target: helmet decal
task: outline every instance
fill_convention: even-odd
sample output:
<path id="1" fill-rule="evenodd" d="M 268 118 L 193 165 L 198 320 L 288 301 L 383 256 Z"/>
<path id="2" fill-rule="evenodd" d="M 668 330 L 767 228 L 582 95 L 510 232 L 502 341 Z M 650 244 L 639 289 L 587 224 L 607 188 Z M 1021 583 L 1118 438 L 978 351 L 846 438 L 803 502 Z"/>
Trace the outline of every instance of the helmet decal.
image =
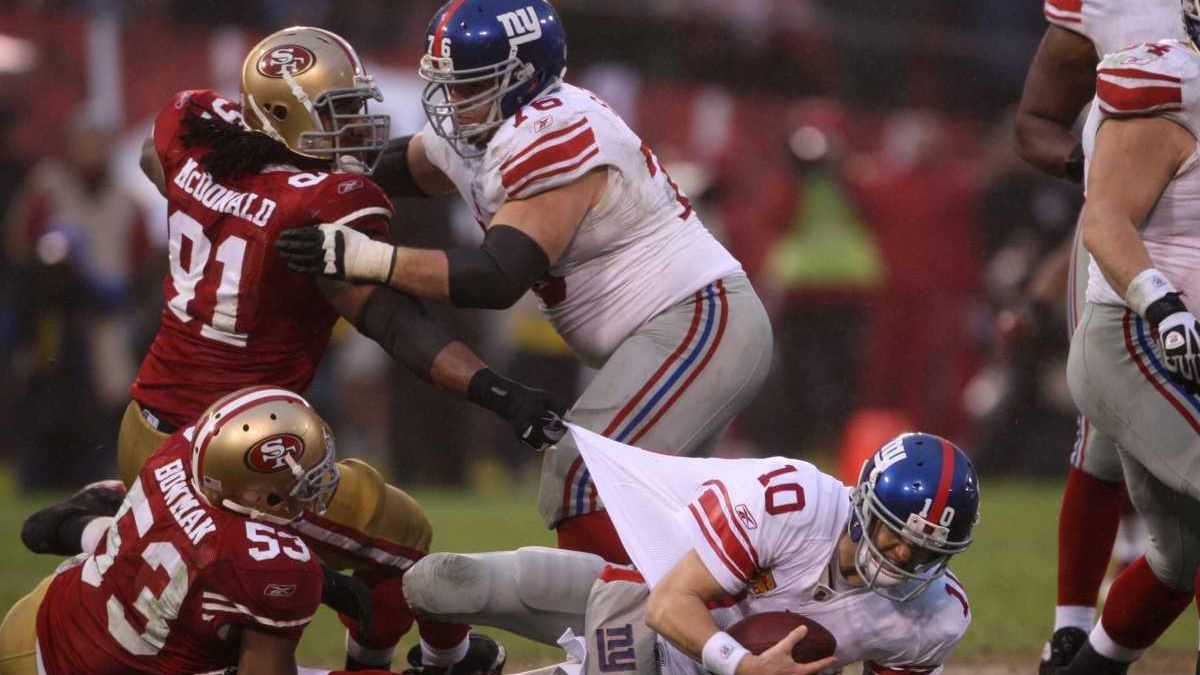
<path id="1" fill-rule="evenodd" d="M 496 17 L 503 27 L 511 45 L 516 46 L 542 38 L 542 31 L 541 24 L 535 10 L 531 5 L 519 9 L 501 14 Z"/>
<path id="2" fill-rule="evenodd" d="M 303 46 L 295 44 L 287 44 L 272 49 L 264 53 L 256 63 L 256 68 L 259 73 L 267 77 L 276 78 L 282 78 L 286 73 L 292 76 L 298 75 L 310 69 L 316 63 L 316 58 L 312 51 Z"/>
<path id="3" fill-rule="evenodd" d="M 288 459 L 299 460 L 305 452 L 305 445 L 302 439 L 292 434 L 281 434 L 264 439 L 255 444 L 246 452 L 244 461 L 247 467 L 255 471 L 263 473 L 271 473 L 290 468 Z"/>

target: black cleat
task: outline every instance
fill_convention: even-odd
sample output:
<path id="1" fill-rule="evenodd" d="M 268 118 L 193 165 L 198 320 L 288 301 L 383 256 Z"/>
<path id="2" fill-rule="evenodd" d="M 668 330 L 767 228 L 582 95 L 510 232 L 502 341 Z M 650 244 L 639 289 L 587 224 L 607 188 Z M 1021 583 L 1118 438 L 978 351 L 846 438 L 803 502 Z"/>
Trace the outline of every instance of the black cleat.
<path id="1" fill-rule="evenodd" d="M 120 480 L 104 480 L 87 485 L 71 496 L 27 517 L 22 525 L 21 538 L 25 546 L 34 553 L 73 556 L 82 552 L 80 537 L 86 524 L 96 517 L 111 516 L 116 513 L 124 499 L 126 490 Z"/>
<path id="2" fill-rule="evenodd" d="M 1108 658 L 1097 653 L 1088 641 L 1078 649 L 1073 659 L 1067 664 L 1047 670 L 1039 670 L 1052 675 L 1127 675 L 1131 663 L 1118 661 Z"/>
<path id="3" fill-rule="evenodd" d="M 507 658 L 507 652 L 503 645 L 486 635 L 471 633 L 469 637 L 469 647 L 466 655 L 461 661 L 449 667 L 422 665 L 422 654 L 420 644 L 414 645 L 406 655 L 410 667 L 404 671 L 405 675 L 501 675 Z"/>
<path id="4" fill-rule="evenodd" d="M 1088 640 L 1088 633 L 1082 629 L 1075 627 L 1065 627 L 1054 631 L 1050 640 L 1044 647 L 1041 661 L 1039 665 L 1039 675 L 1054 675 L 1062 668 L 1068 665 Z"/>

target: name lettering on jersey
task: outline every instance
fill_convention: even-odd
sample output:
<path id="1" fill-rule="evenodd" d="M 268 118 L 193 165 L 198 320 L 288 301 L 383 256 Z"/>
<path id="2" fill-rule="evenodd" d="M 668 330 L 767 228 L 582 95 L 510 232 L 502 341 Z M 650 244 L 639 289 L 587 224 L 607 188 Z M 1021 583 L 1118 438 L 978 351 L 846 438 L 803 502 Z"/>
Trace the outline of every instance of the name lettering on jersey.
<path id="1" fill-rule="evenodd" d="M 254 193 L 236 191 L 215 182 L 210 173 L 203 170 L 195 159 L 189 157 L 173 181 L 176 186 L 191 196 L 204 207 L 216 212 L 231 215 L 247 221 L 259 227 L 265 227 L 276 209 L 277 202 Z"/>
<path id="2" fill-rule="evenodd" d="M 170 513 L 185 532 L 192 543 L 198 545 L 206 535 L 216 530 L 215 524 L 191 489 L 182 459 L 177 459 L 155 470 L 154 475 Z"/>
<path id="3" fill-rule="evenodd" d="M 519 45 L 539 39 L 542 35 L 542 29 L 536 12 L 531 5 L 523 8 L 496 16 L 505 30 L 511 46 Z"/>
<path id="4" fill-rule="evenodd" d="M 892 465 L 900 461 L 904 460 L 907 456 L 901 439 L 898 438 L 893 440 L 879 450 L 874 459 L 875 463 L 874 472 L 882 472 Z"/>

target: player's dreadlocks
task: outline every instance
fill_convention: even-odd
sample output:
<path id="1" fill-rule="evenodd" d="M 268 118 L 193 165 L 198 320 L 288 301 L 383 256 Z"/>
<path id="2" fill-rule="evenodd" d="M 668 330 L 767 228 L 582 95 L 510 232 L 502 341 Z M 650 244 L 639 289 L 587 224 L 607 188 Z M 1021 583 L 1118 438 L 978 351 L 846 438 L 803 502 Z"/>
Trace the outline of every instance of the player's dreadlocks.
<path id="1" fill-rule="evenodd" d="M 203 116 L 196 110 L 182 119 L 183 130 L 182 141 L 186 147 L 206 146 L 211 149 L 200 160 L 206 170 L 218 181 L 258 172 L 264 167 L 273 164 L 289 164 L 305 170 L 329 169 L 329 162 L 300 156 L 291 151 L 287 146 L 259 132 L 249 130 L 237 124 L 210 116 Z"/>

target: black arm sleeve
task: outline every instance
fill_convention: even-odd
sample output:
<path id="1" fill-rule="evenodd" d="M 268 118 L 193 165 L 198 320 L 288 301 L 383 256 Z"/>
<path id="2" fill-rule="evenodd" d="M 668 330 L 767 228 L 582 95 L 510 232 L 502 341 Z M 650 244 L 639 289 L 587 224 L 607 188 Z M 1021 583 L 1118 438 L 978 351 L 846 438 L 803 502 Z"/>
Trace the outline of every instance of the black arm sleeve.
<path id="1" fill-rule="evenodd" d="M 417 184 L 412 174 L 407 157 L 408 148 L 412 135 L 389 140 L 371 177 L 390 197 L 403 198 L 426 198 L 430 196 L 425 194 Z"/>
<path id="2" fill-rule="evenodd" d="M 413 297 L 386 287 L 379 287 L 369 295 L 354 324 L 360 332 L 378 343 L 398 362 L 426 382 L 431 382 L 431 369 L 434 359 L 454 338 L 446 329 L 434 322 L 422 304 Z"/>
<path id="3" fill-rule="evenodd" d="M 504 225 L 494 225 L 487 230 L 482 246 L 452 249 L 447 252 L 449 271 L 449 294 L 451 302 L 458 307 L 501 309 L 510 307 L 537 281 L 546 276 L 550 266 L 548 256 L 538 243 L 529 236 L 515 227 Z"/>

